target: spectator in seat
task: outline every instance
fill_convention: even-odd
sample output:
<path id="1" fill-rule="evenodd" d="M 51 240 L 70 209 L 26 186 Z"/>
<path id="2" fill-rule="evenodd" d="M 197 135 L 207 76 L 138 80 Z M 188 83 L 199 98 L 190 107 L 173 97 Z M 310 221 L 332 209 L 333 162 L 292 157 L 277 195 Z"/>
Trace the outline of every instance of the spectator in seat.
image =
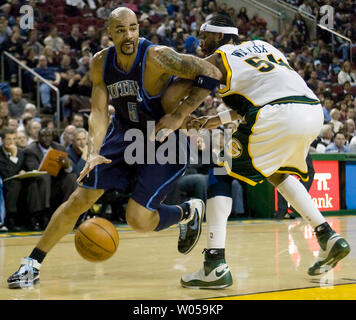
<path id="1" fill-rule="evenodd" d="M 13 87 L 11 91 L 11 99 L 8 101 L 9 111 L 10 116 L 15 118 L 20 119 L 22 115 L 25 111 L 25 107 L 28 103 L 28 101 L 24 98 L 23 97 L 23 92 L 21 88 L 19 87 Z"/>
<path id="2" fill-rule="evenodd" d="M 333 77 L 337 77 L 342 68 L 341 63 L 340 65 L 339 58 L 337 56 L 333 56 L 332 61 L 332 62 L 329 66 L 329 74 Z"/>
<path id="3" fill-rule="evenodd" d="M 28 143 L 28 138 L 24 130 L 17 130 L 16 137 L 16 144 L 19 149 L 24 150 L 26 147 Z"/>
<path id="4" fill-rule="evenodd" d="M 347 119 L 344 124 L 344 128 L 346 132 L 344 133 L 346 134 L 345 137 L 347 140 L 347 142 L 351 142 L 350 141 L 356 134 L 355 125 L 355 121 L 352 119 Z"/>
<path id="5" fill-rule="evenodd" d="M 320 60 L 316 60 L 314 63 L 317 75 L 317 79 L 323 82 L 328 82 L 330 80 L 329 77 L 328 72 L 325 70 L 324 70 Z"/>
<path id="6" fill-rule="evenodd" d="M 81 45 L 83 40 L 82 37 L 80 30 L 80 28 L 78 24 L 74 24 L 72 27 L 71 32 L 69 36 L 66 40 L 66 43 L 68 43 L 72 49 L 78 52 L 82 51 L 81 50 Z"/>
<path id="7" fill-rule="evenodd" d="M 36 120 L 31 120 L 28 127 L 28 134 L 29 138 L 28 140 L 28 144 L 30 144 L 33 142 L 38 140 L 39 132 L 41 130 L 41 126 L 40 122 L 34 121 Z"/>
<path id="8" fill-rule="evenodd" d="M 76 176 L 79 177 L 80 173 L 84 167 L 85 163 L 87 159 L 88 152 L 87 137 L 87 133 L 85 129 L 81 128 L 77 128 L 73 133 L 73 143 L 69 145 L 66 149 L 67 150 L 69 159 L 72 161 L 73 168 L 73 172 L 75 172 Z"/>
<path id="9" fill-rule="evenodd" d="M 23 173 L 25 172 L 24 161 L 24 152 L 16 146 L 16 131 L 12 129 L 6 128 L 1 131 L 0 135 L 2 140 L 2 144 L 0 152 L 0 175 L 3 180 L 12 176 Z M 6 214 L 5 224 L 9 230 L 19 231 L 21 222 L 22 222 L 21 216 L 20 201 L 21 203 L 20 194 L 22 187 L 21 179 L 12 179 L 7 181 L 3 182 L 3 190 L 5 202 Z"/>
<path id="10" fill-rule="evenodd" d="M 153 0 L 150 6 L 150 8 L 153 12 L 154 10 L 154 14 L 160 17 L 167 16 L 168 14 L 168 12 L 165 6 L 164 7 L 163 1 L 159 0 Z"/>
<path id="11" fill-rule="evenodd" d="M 57 68 L 59 63 L 58 60 L 58 55 L 54 53 L 56 52 L 49 46 L 46 46 L 44 49 L 43 54 L 47 59 L 47 66 L 50 67 Z"/>
<path id="12" fill-rule="evenodd" d="M 307 63 L 313 63 L 314 61 L 312 54 L 312 49 L 309 47 L 305 45 L 304 47 L 303 45 L 302 51 L 298 56 L 297 54 L 296 60 L 298 63 L 302 63 L 304 65 Z"/>
<path id="13" fill-rule="evenodd" d="M 333 137 L 333 126 L 330 124 L 324 124 L 322 128 L 318 137 L 312 142 L 311 146 L 315 148 L 318 153 L 325 153 L 325 151 L 326 147 L 330 144 Z"/>
<path id="14" fill-rule="evenodd" d="M 73 134 L 76 129 L 77 128 L 73 125 L 69 125 L 67 126 L 66 126 L 63 132 L 60 137 L 60 144 L 66 148 L 67 147 L 71 144 L 73 143 Z"/>
<path id="15" fill-rule="evenodd" d="M 339 121 L 340 116 L 340 112 L 337 108 L 333 108 L 330 112 L 331 121 L 329 122 L 333 124 L 333 129 L 334 133 L 335 133 L 339 132 L 342 128 L 343 127 L 343 123 Z"/>
<path id="16" fill-rule="evenodd" d="M 35 224 L 41 228 L 44 228 L 48 223 L 52 209 L 68 199 L 69 195 L 73 192 L 76 187 L 76 177 L 72 170 L 72 164 L 69 158 L 67 157 L 60 157 L 58 161 L 62 167 L 60 171 L 56 177 L 47 174 L 31 179 L 29 188 L 37 191 L 34 196 L 28 199 L 28 209 L 30 212 Z M 50 148 L 56 149 L 65 152 L 65 148 L 61 145 L 53 141 L 53 132 L 45 127 L 39 133 L 39 140 L 25 148 L 25 167 L 27 171 L 38 169 L 43 158 Z"/>
<path id="17" fill-rule="evenodd" d="M 352 67 L 350 61 L 345 61 L 342 66 L 342 70 L 339 72 L 338 77 L 338 82 L 341 86 L 342 85 L 346 82 L 348 82 L 352 85 L 356 85 L 356 76 L 354 72 L 352 71 Z"/>
<path id="18" fill-rule="evenodd" d="M 314 91 L 318 88 L 319 84 L 319 81 L 317 71 L 312 71 L 310 75 L 310 79 L 307 82 L 308 86 Z"/>
<path id="19" fill-rule="evenodd" d="M 310 1 L 308 0 L 304 0 L 300 6 L 297 8 L 301 11 L 303 11 L 309 14 L 310 15 L 312 15 L 313 14 L 312 9 L 310 5 Z"/>
<path id="20" fill-rule="evenodd" d="M 22 116 L 20 120 L 20 124 L 19 125 L 18 130 L 24 130 L 26 133 L 27 136 L 29 132 L 29 124 L 33 119 L 33 117 L 31 113 L 25 112 Z"/>
<path id="21" fill-rule="evenodd" d="M 77 128 L 83 128 L 84 126 L 84 117 L 83 115 L 79 113 L 75 113 L 75 115 L 74 113 L 71 121 L 71 125 L 73 125 Z"/>
<path id="22" fill-rule="evenodd" d="M 54 25 L 52 25 L 50 29 L 50 31 L 49 35 L 45 38 L 43 42 L 44 42 L 45 46 L 48 46 L 52 48 L 56 53 L 60 53 L 61 52 L 63 48 L 64 42 L 62 38 L 58 36 L 58 30 L 56 26 Z"/>
<path id="23" fill-rule="evenodd" d="M 33 70 L 40 75 L 45 79 L 51 81 L 49 82 L 57 87 L 60 83 L 60 74 L 53 68 L 47 66 L 47 59 L 43 54 L 39 58 L 38 66 Z M 51 101 L 51 88 L 48 84 L 41 82 L 39 86 L 40 89 L 41 101 L 44 108 L 43 113 L 49 114 L 53 114 L 54 112 Z M 35 82 L 39 81 L 38 77 L 34 77 Z"/>
<path id="24" fill-rule="evenodd" d="M 345 101 L 341 101 L 339 104 L 340 115 L 340 119 L 339 119 L 343 124 L 347 118 L 347 103 Z"/>
<path id="25" fill-rule="evenodd" d="M 346 153 L 350 152 L 350 150 L 348 146 L 346 145 L 346 141 L 345 136 L 343 132 L 337 132 L 335 136 L 333 142 L 327 146 L 325 152 L 328 153 Z"/>
<path id="26" fill-rule="evenodd" d="M 343 85 L 343 91 L 339 93 L 337 97 L 337 101 L 341 101 L 345 99 L 346 95 L 348 95 L 348 93 L 351 97 L 351 100 L 354 100 L 355 97 L 352 94 L 351 90 L 351 86 L 350 82 L 346 81 Z"/>
<path id="27" fill-rule="evenodd" d="M 88 26 L 88 29 L 87 29 L 85 41 L 88 41 L 90 49 L 92 54 L 94 54 L 99 51 L 100 42 L 99 41 L 98 34 L 95 27 L 93 26 Z"/>
<path id="28" fill-rule="evenodd" d="M 22 40 L 20 35 L 20 31 L 14 31 L 14 29 L 11 36 L 4 44 L 4 49 L 5 47 L 7 52 L 8 52 L 16 58 L 20 60 L 22 59 L 23 53 L 23 45 Z M 15 85 L 18 81 L 17 77 L 18 73 L 18 67 L 16 63 L 12 60 L 8 59 L 5 60 L 6 66 L 6 70 L 10 77 L 10 81 L 11 85 Z"/>
<path id="29" fill-rule="evenodd" d="M 30 29 L 28 33 L 28 40 L 23 46 L 23 51 L 29 50 L 31 47 L 34 51 L 35 56 L 38 56 L 42 54 L 44 49 L 44 47 L 38 40 L 38 30 L 36 29 Z"/>
<path id="30" fill-rule="evenodd" d="M 324 102 L 323 108 L 324 116 L 324 121 L 326 122 L 330 122 L 331 120 L 330 112 L 333 108 L 333 100 L 329 97 L 325 97 Z"/>
<path id="31" fill-rule="evenodd" d="M 61 79 L 66 76 L 66 72 L 72 69 L 71 62 L 71 58 L 69 55 L 63 54 L 60 60 L 60 64 L 57 69 L 58 72 L 60 73 Z"/>
<path id="32" fill-rule="evenodd" d="M 87 72 L 88 74 L 90 63 L 90 57 L 86 56 L 82 56 L 79 60 L 78 62 L 79 66 L 76 70 L 75 72 L 79 74 L 83 77 Z"/>
<path id="33" fill-rule="evenodd" d="M 30 114 L 35 121 L 40 122 L 41 118 L 37 116 L 38 111 L 35 105 L 31 103 L 28 103 L 25 107 L 25 112 L 26 114 Z"/>
<path id="34" fill-rule="evenodd" d="M 8 120 L 7 127 L 11 129 L 15 130 L 15 132 L 17 131 L 19 124 L 19 120 L 17 118 L 13 118 L 11 116 Z"/>
<path id="35" fill-rule="evenodd" d="M 355 121 L 355 111 L 354 107 L 347 107 L 346 119 L 353 119 L 351 120 Z"/>
<path id="36" fill-rule="evenodd" d="M 9 26 L 7 17 L 3 14 L 1 15 L 0 16 L 0 50 L 6 49 L 5 48 L 5 44 L 7 40 L 11 38 L 12 33 L 12 29 Z"/>
<path id="37" fill-rule="evenodd" d="M 109 47 L 113 45 L 112 41 L 110 39 L 107 35 L 102 35 L 99 48 L 99 51 Z"/>
<path id="38" fill-rule="evenodd" d="M 96 12 L 97 17 L 101 19 L 108 19 L 109 16 L 112 10 L 110 6 L 111 5 L 111 1 L 106 1 L 104 5 L 104 6 L 99 7 Z"/>

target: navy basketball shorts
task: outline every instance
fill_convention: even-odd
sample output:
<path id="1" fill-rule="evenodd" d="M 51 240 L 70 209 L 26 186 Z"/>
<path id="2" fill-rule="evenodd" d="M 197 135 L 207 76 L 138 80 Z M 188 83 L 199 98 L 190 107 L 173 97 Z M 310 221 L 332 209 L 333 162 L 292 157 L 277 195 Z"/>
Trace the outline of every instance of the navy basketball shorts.
<path id="1" fill-rule="evenodd" d="M 180 153 L 181 159 L 185 158 L 185 160 L 175 164 L 161 164 L 156 161 L 152 164 L 136 164 L 128 164 L 125 160 L 125 149 L 133 142 L 124 140 L 125 131 L 116 121 L 109 128 L 101 149 L 99 154 L 113 161 L 109 164 L 102 164 L 95 167 L 83 181 L 81 187 L 92 189 L 105 189 L 103 190 L 116 189 L 125 193 L 131 193 L 131 198 L 143 206 L 150 210 L 155 211 L 170 192 L 174 189 L 175 183 L 179 177 L 183 175 L 187 164 L 189 151 L 189 145 L 186 140 L 185 143 L 177 143 L 177 147 L 176 154 Z M 156 140 L 156 149 L 159 144 Z"/>

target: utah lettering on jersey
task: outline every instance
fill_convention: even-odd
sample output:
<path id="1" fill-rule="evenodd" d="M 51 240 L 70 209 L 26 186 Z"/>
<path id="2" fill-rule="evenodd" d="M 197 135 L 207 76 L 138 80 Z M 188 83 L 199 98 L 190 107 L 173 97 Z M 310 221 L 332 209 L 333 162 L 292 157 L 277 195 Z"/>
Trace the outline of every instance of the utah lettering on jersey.
<path id="1" fill-rule="evenodd" d="M 120 97 L 132 96 L 136 96 L 137 97 L 137 101 L 141 103 L 142 99 L 140 95 L 140 91 L 139 86 L 137 82 L 133 80 L 123 80 L 107 86 L 108 91 L 112 98 L 116 99 Z"/>
<path id="2" fill-rule="evenodd" d="M 270 52 L 266 49 L 264 44 L 258 45 L 255 44 L 252 46 L 244 48 L 240 48 L 231 53 L 231 54 L 240 58 L 244 57 L 249 54 L 263 53 L 267 53 Z"/>

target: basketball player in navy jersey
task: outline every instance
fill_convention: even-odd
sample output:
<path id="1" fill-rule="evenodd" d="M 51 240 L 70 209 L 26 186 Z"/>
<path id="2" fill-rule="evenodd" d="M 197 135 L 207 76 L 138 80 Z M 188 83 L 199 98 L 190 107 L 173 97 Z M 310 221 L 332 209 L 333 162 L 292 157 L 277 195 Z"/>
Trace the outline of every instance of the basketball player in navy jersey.
<path id="1" fill-rule="evenodd" d="M 135 183 L 131 190 L 132 194 L 126 209 L 126 219 L 133 229 L 141 232 L 158 231 L 178 223 L 180 227 L 180 236 L 178 242 L 178 250 L 185 255 L 192 249 L 199 238 L 205 207 L 201 199 L 191 200 L 177 206 L 167 205 L 161 203 L 170 191 L 175 180 L 183 174 L 186 164 L 138 164 L 129 165 L 124 157 L 126 147 L 132 142 L 124 141 L 124 133 L 130 129 L 140 129 L 145 134 L 148 120 L 157 121 L 167 112 L 173 111 L 167 106 L 161 106 L 161 95 L 172 79 L 172 75 L 182 78 L 195 80 L 195 85 L 181 107 L 189 114 L 197 103 L 201 103 L 213 88 L 218 85 L 221 73 L 217 68 L 208 62 L 193 56 L 179 54 L 167 47 L 155 46 L 144 38 L 139 38 L 139 27 L 135 13 L 127 8 L 117 8 L 110 14 L 108 31 L 115 45 L 96 53 L 91 64 L 91 75 L 93 80 L 91 113 L 89 118 L 88 159 L 78 179 L 79 185 L 67 201 L 55 211 L 43 235 L 29 256 L 22 259 L 20 269 L 7 279 L 9 288 L 24 288 L 39 282 L 39 272 L 41 264 L 46 255 L 63 236 L 71 232 L 79 216 L 90 208 L 106 190 L 115 188 L 126 192 L 131 180 L 135 179 Z M 109 128 L 108 103 L 110 95 L 116 111 L 112 123 Z M 179 151 L 185 147 L 177 143 Z"/>

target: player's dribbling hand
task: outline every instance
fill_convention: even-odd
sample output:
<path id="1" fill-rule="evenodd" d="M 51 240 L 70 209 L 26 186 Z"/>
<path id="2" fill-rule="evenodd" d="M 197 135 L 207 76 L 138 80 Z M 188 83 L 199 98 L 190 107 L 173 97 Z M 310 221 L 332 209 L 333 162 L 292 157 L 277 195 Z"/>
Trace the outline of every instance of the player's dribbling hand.
<path id="1" fill-rule="evenodd" d="M 80 183 L 84 177 L 89 175 L 90 171 L 94 169 L 95 166 L 105 163 L 108 164 L 112 162 L 112 160 L 106 158 L 100 155 L 95 155 L 90 157 L 89 157 L 86 163 L 77 180 L 77 183 Z"/>

